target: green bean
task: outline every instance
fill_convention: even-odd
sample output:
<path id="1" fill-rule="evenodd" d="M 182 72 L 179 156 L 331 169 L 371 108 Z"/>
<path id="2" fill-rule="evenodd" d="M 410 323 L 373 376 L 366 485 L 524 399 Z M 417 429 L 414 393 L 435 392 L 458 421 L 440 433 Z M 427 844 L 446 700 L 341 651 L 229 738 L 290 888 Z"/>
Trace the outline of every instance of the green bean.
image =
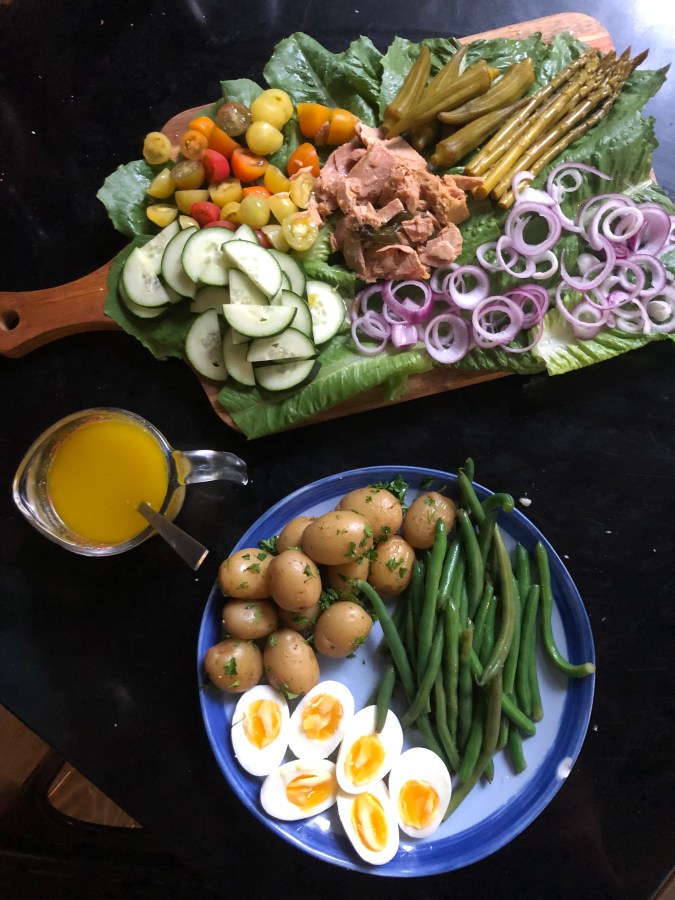
<path id="1" fill-rule="evenodd" d="M 535 584 L 530 587 L 526 599 L 523 612 L 522 633 L 522 647 L 517 669 L 515 685 L 517 699 L 520 707 L 528 716 L 532 716 L 531 674 L 533 667 L 536 673 L 536 652 L 537 614 L 539 602 L 539 586 Z"/>
<path id="2" fill-rule="evenodd" d="M 498 514 L 496 510 L 492 510 L 486 516 L 479 526 L 478 537 L 478 543 L 484 567 L 486 566 L 491 545 Z"/>
<path id="3" fill-rule="evenodd" d="M 460 748 L 464 748 L 470 730 L 473 713 L 473 684 L 471 664 L 471 659 L 473 635 L 473 629 L 471 625 L 462 632 L 460 644 L 459 671 L 458 696 L 458 711 L 457 742 Z"/>
<path id="4" fill-rule="evenodd" d="M 468 612 L 468 593 L 466 583 L 462 583 L 459 601 L 459 610 L 460 628 L 464 629 L 468 627 L 470 623 Z"/>
<path id="5" fill-rule="evenodd" d="M 501 492 L 490 495 L 482 504 L 483 509 L 486 515 L 492 511 L 498 511 L 501 509 L 507 513 L 512 511 L 515 507 L 515 502 L 513 496 L 507 493 Z"/>
<path id="6" fill-rule="evenodd" d="M 460 558 L 461 550 L 461 544 L 457 535 L 448 546 L 444 560 L 438 590 L 438 605 L 439 609 L 443 609 L 448 601 L 455 572 Z"/>
<path id="7" fill-rule="evenodd" d="M 512 643 L 515 621 L 514 579 L 510 559 L 502 538 L 500 530 L 496 527 L 494 539 L 498 555 L 501 587 L 501 617 L 499 633 L 495 639 L 495 644 L 489 659 L 486 663 L 483 674 L 478 683 L 483 686 L 493 679 L 497 673 L 502 671 Z"/>
<path id="8" fill-rule="evenodd" d="M 415 558 L 412 565 L 411 581 L 409 587 L 409 602 L 412 607 L 413 611 L 415 626 L 416 631 L 420 619 L 424 594 L 424 584 L 426 567 L 423 561 L 419 558 Z"/>
<path id="9" fill-rule="evenodd" d="M 531 567 L 529 554 L 525 547 L 518 542 L 515 549 L 516 575 L 521 602 L 524 603 L 531 584 Z"/>
<path id="10" fill-rule="evenodd" d="M 439 738 L 451 767 L 452 771 L 457 772 L 459 768 L 459 754 L 454 740 L 450 732 L 447 717 L 447 699 L 444 687 L 442 670 L 438 672 L 434 686 L 434 705 L 436 725 Z"/>
<path id="11" fill-rule="evenodd" d="M 468 795 L 485 771 L 492 760 L 498 738 L 501 715 L 501 704 L 503 695 L 501 673 L 498 673 L 490 682 L 487 693 L 487 706 L 485 720 L 483 742 L 480 755 L 469 780 L 459 784 L 453 792 L 444 819 L 448 817 L 462 802 Z"/>
<path id="12" fill-rule="evenodd" d="M 502 710 L 512 723 L 524 734 L 531 736 L 537 732 L 534 724 L 531 720 L 518 706 L 511 698 L 504 694 L 502 698 Z M 483 667 L 476 653 L 472 649 L 471 658 L 471 670 L 474 678 L 479 679 L 483 672 Z"/>
<path id="13" fill-rule="evenodd" d="M 494 779 L 494 760 L 490 759 L 487 764 L 483 773 L 483 776 L 490 785 Z"/>
<path id="14" fill-rule="evenodd" d="M 373 607 L 381 626 L 384 638 L 390 649 L 393 661 L 399 675 L 407 701 L 411 703 L 415 693 L 415 684 L 413 672 L 404 646 L 395 625 L 382 600 L 379 595 L 369 583 L 363 580 L 357 580 L 356 587 L 363 592 Z"/>
<path id="15" fill-rule="evenodd" d="M 486 582 L 474 625 L 474 634 L 473 645 L 476 652 L 480 655 L 485 629 L 487 617 L 494 600 L 494 588 L 491 582 Z"/>
<path id="16" fill-rule="evenodd" d="M 527 765 L 523 750 L 522 738 L 517 729 L 514 728 L 509 730 L 508 745 L 509 755 L 513 769 L 516 774 L 520 774 L 526 769 Z"/>
<path id="17" fill-rule="evenodd" d="M 496 749 L 498 751 L 502 750 L 507 745 L 510 729 L 510 724 L 508 718 L 502 713 L 498 739 Z"/>
<path id="18" fill-rule="evenodd" d="M 469 603 L 468 610 L 470 618 L 474 618 L 480 601 L 484 583 L 485 569 L 481 555 L 475 530 L 467 511 L 461 508 L 457 512 L 457 519 L 460 533 L 462 538 L 467 564 Z"/>
<path id="19" fill-rule="evenodd" d="M 474 647 L 484 667 L 492 652 L 494 647 L 494 639 L 496 619 L 496 613 L 498 602 L 498 598 L 494 596 L 493 601 L 489 606 L 486 615 L 483 627 L 483 632 L 481 638 L 480 646 L 476 648 L 475 635 L 474 629 Z"/>
<path id="20" fill-rule="evenodd" d="M 462 505 L 476 523 L 479 524 L 484 520 L 486 514 L 472 484 L 472 480 L 464 470 L 460 469 L 458 475 L 458 481 Z"/>
<path id="21" fill-rule="evenodd" d="M 515 677 L 518 660 L 521 650 L 522 606 L 520 594 L 517 579 L 513 578 L 514 622 L 513 635 L 510 648 L 504 666 L 504 692 L 509 695 L 513 694 L 515 682 Z"/>
<path id="22" fill-rule="evenodd" d="M 541 628 L 544 647 L 549 657 L 558 669 L 569 677 L 582 677 L 595 672 L 595 664 L 589 661 L 579 664 L 573 664 L 564 657 L 558 648 L 553 634 L 551 618 L 552 614 L 553 600 L 548 556 L 544 546 L 539 540 L 535 546 L 535 560 L 539 577 L 541 608 Z"/>
<path id="23" fill-rule="evenodd" d="M 484 709 L 481 712 L 473 717 L 466 743 L 463 757 L 459 773 L 459 777 L 461 782 L 465 783 L 469 781 L 478 761 L 483 740 L 483 719 Z"/>
<path id="24" fill-rule="evenodd" d="M 438 591 L 443 564 L 447 548 L 447 529 L 443 519 L 439 518 L 436 520 L 434 541 L 425 579 L 423 604 L 418 628 L 417 659 L 417 667 L 418 679 L 426 671 L 430 656 L 438 598 Z"/>
<path id="25" fill-rule="evenodd" d="M 444 641 L 443 627 L 439 627 L 434 636 L 426 667 L 419 681 L 418 689 L 413 701 L 401 719 L 401 723 L 404 728 L 413 724 L 422 712 L 426 711 L 428 701 L 441 664 Z"/>
<path id="26" fill-rule="evenodd" d="M 450 735 L 455 742 L 457 738 L 458 697 L 459 649 L 460 639 L 459 606 L 452 594 L 448 599 L 444 612 L 444 623 L 445 643 L 442 667 L 444 679 L 444 692 L 446 697 L 448 726 Z"/>
<path id="27" fill-rule="evenodd" d="M 473 458 L 469 457 L 465 460 L 461 470 L 472 483 L 475 473 L 475 464 Z"/>
<path id="28" fill-rule="evenodd" d="M 532 663 L 529 668 L 529 679 L 531 703 L 531 717 L 534 722 L 543 720 L 544 713 L 540 691 L 537 667 L 536 652 L 536 639 L 532 654 Z"/>
<path id="29" fill-rule="evenodd" d="M 405 638 L 405 645 L 408 649 L 411 667 L 415 672 L 417 668 L 417 639 L 415 617 L 415 613 L 413 605 L 410 601 L 407 606 L 406 615 Z"/>
<path id="30" fill-rule="evenodd" d="M 437 739 L 426 712 L 424 712 L 417 718 L 416 726 L 423 738 L 428 748 L 434 752 L 446 762 L 451 769 L 456 772 L 456 768 L 448 758 L 444 750 L 439 743 Z"/>
<path id="31" fill-rule="evenodd" d="M 381 732 L 384 726 L 386 720 L 390 705 L 396 678 L 396 670 L 393 663 L 389 663 L 385 668 L 381 681 L 377 697 L 376 706 L 375 729 L 377 733 Z"/>

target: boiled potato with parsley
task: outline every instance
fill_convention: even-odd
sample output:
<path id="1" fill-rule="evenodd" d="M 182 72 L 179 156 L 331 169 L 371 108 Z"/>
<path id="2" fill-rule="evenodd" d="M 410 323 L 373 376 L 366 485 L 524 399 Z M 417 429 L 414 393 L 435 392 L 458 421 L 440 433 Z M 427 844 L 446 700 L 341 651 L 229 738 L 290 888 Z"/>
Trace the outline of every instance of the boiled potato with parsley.
<path id="1" fill-rule="evenodd" d="M 373 528 L 362 514 L 348 510 L 335 510 L 324 514 L 307 526 L 302 535 L 302 548 L 307 555 L 317 563 L 327 565 L 337 565 L 367 554 L 373 548 Z"/>
<path id="2" fill-rule="evenodd" d="M 415 550 L 401 535 L 393 535 L 376 545 L 376 552 L 371 559 L 368 580 L 375 590 L 382 595 L 391 597 L 400 595 L 409 585 L 412 574 L 412 568 L 415 558 Z"/>
<path id="3" fill-rule="evenodd" d="M 304 694 L 319 682 L 319 665 L 313 649 L 298 632 L 290 628 L 274 631 L 268 638 L 263 654 L 263 666 L 270 684 L 282 693 L 297 695 Z"/>
<path id="4" fill-rule="evenodd" d="M 403 510 L 400 502 L 394 494 L 385 488 L 371 486 L 366 488 L 355 489 L 344 496 L 338 504 L 338 509 L 358 512 L 366 518 L 372 527 L 375 541 L 399 531 L 403 518 Z"/>
<path id="5" fill-rule="evenodd" d="M 269 564 L 269 588 L 272 599 L 283 609 L 295 611 L 311 607 L 318 602 L 322 588 L 320 573 L 314 561 L 301 550 L 291 548 L 274 557 Z"/>
<path id="6" fill-rule="evenodd" d="M 317 603 L 311 607 L 302 609 L 295 611 L 278 608 L 278 616 L 281 623 L 301 633 L 305 637 L 312 633 L 314 626 L 322 611 L 321 603 Z"/>
<path id="7" fill-rule="evenodd" d="M 352 601 L 346 600 L 336 602 L 327 608 L 319 618 L 316 624 L 313 635 L 314 646 L 319 653 L 331 658 L 344 658 L 352 653 L 368 639 L 372 626 L 372 619 L 360 605 Z"/>
<path id="8" fill-rule="evenodd" d="M 288 522 L 281 531 L 278 536 L 276 545 L 278 553 L 291 548 L 297 548 L 301 547 L 302 536 L 306 527 L 315 520 L 315 517 L 304 515 L 296 517 Z"/>
<path id="9" fill-rule="evenodd" d="M 268 569 L 273 557 L 266 551 L 256 548 L 245 548 L 234 553 L 224 560 L 219 569 L 218 576 L 219 585 L 224 595 L 247 600 L 265 599 L 270 597 L 269 576 Z"/>
<path id="10" fill-rule="evenodd" d="M 413 502 L 405 514 L 403 525 L 403 537 L 416 549 L 427 549 L 433 546 L 437 519 L 442 517 L 449 533 L 454 526 L 456 515 L 456 507 L 452 500 L 435 491 L 421 493 Z"/>
<path id="11" fill-rule="evenodd" d="M 324 584 L 336 591 L 342 600 L 359 595 L 354 583 L 357 579 L 367 580 L 370 567 L 370 558 L 361 556 L 335 566 L 326 566 L 323 575 Z"/>
<path id="12" fill-rule="evenodd" d="M 229 638 L 209 648 L 204 658 L 204 667 L 208 676 L 213 684 L 221 690 L 228 693 L 243 693 L 261 680 L 263 672 L 263 657 L 257 645 L 251 641 Z"/>
<path id="13" fill-rule="evenodd" d="M 224 632 L 228 635 L 238 638 L 249 640 L 256 640 L 266 637 L 277 628 L 278 620 L 277 606 L 270 600 L 265 599 L 255 600 L 248 600 L 233 598 L 226 600 L 222 613 L 222 624 Z"/>

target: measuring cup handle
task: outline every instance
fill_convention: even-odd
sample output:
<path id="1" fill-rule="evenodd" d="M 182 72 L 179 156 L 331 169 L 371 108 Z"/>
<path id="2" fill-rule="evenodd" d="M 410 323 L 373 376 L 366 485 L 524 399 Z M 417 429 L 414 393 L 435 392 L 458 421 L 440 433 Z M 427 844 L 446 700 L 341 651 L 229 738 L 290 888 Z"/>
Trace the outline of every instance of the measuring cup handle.
<path id="1" fill-rule="evenodd" d="M 243 460 L 230 452 L 209 450 L 195 450 L 191 451 L 176 451 L 179 475 L 181 482 L 185 484 L 191 484 L 219 480 L 227 480 L 243 485 L 248 483 L 247 467 Z"/>

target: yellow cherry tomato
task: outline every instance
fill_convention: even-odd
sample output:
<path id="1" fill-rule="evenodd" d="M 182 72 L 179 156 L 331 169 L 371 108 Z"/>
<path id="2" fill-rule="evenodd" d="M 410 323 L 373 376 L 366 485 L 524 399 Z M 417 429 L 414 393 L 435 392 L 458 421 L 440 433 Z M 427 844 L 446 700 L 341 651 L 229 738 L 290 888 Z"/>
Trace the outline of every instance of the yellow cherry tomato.
<path id="1" fill-rule="evenodd" d="M 193 189 L 189 190 L 177 190 L 174 195 L 174 199 L 179 210 L 187 215 L 191 215 L 191 210 L 194 203 L 205 202 L 209 200 L 209 195 L 207 190 L 200 190 Z"/>
<path id="2" fill-rule="evenodd" d="M 171 171 L 171 177 L 176 188 L 180 190 L 188 190 L 200 188 L 204 184 L 206 177 L 204 166 L 200 161 L 194 160 L 183 160 L 175 165 Z"/>
<path id="3" fill-rule="evenodd" d="M 145 136 L 143 147 L 143 155 L 145 160 L 151 165 L 159 165 L 165 163 L 171 158 L 172 148 L 171 142 L 167 136 L 160 132 L 150 132 Z"/>
<path id="4" fill-rule="evenodd" d="M 291 200 L 301 209 L 306 209 L 316 182 L 316 178 L 309 172 L 303 171 L 292 179 L 289 194 Z"/>
<path id="5" fill-rule="evenodd" d="M 293 115 L 293 104 L 289 95 L 281 89 L 272 88 L 264 91 L 251 103 L 250 110 L 253 122 L 264 121 L 272 125 L 280 131 Z"/>
<path id="6" fill-rule="evenodd" d="M 288 243 L 284 237 L 282 225 L 277 223 L 271 223 L 261 227 L 261 231 L 265 234 L 273 248 L 281 252 L 288 252 L 290 248 Z"/>
<path id="7" fill-rule="evenodd" d="M 300 251 L 309 249 L 314 243 L 318 236 L 318 226 L 311 216 L 309 212 L 302 210 L 291 215 L 284 220 L 282 224 L 283 234 L 290 247 Z"/>
<path id="8" fill-rule="evenodd" d="M 246 141 L 249 148 L 255 153 L 262 156 L 267 156 L 277 151 L 282 146 L 284 138 L 282 133 L 276 127 L 265 121 L 257 120 L 250 125 L 246 132 Z"/>
<path id="9" fill-rule="evenodd" d="M 290 187 L 290 179 L 277 167 L 270 164 L 266 170 L 263 178 L 264 186 L 273 194 L 281 192 L 287 192 Z"/>
<path id="10" fill-rule="evenodd" d="M 222 208 L 229 202 L 240 202 L 243 195 L 242 183 L 237 178 L 231 177 L 216 184 L 209 186 L 208 190 L 212 201 Z"/>
<path id="11" fill-rule="evenodd" d="M 178 214 L 178 208 L 167 204 L 151 204 L 146 209 L 146 214 L 149 220 L 160 227 L 163 228 L 170 224 L 175 220 Z"/>
<path id="12" fill-rule="evenodd" d="M 270 207 L 269 200 L 265 197 L 258 194 L 249 194 L 242 199 L 238 214 L 238 221 L 253 228 L 260 228 L 264 225 L 268 224 L 270 217 Z"/>
<path id="13" fill-rule="evenodd" d="M 146 190 L 148 195 L 156 199 L 166 199 L 174 193 L 175 187 L 175 183 L 171 176 L 171 170 L 168 168 L 163 168 L 155 177 Z"/>
<path id="14" fill-rule="evenodd" d="M 229 221 L 241 224 L 238 216 L 239 216 L 240 203 L 235 201 L 230 201 L 221 208 L 220 220 L 225 221 Z"/>
<path id="15" fill-rule="evenodd" d="M 282 223 L 285 218 L 298 211 L 298 208 L 292 200 L 287 192 L 280 192 L 272 195 L 269 199 L 269 203 L 272 215 L 276 218 L 277 222 Z"/>

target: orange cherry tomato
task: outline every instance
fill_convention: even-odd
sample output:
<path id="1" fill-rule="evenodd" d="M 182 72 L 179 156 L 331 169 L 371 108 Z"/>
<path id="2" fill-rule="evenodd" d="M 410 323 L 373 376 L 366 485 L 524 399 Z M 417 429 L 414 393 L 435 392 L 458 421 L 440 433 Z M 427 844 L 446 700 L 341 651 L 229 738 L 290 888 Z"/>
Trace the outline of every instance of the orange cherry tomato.
<path id="1" fill-rule="evenodd" d="M 268 189 L 262 185 L 255 185 L 253 186 L 247 187 L 242 190 L 242 195 L 245 196 L 253 195 L 257 195 L 268 198 L 272 195 Z"/>
<path id="2" fill-rule="evenodd" d="M 298 118 L 298 122 L 301 133 L 308 138 L 314 138 L 321 127 L 330 121 L 331 117 L 331 112 L 330 108 L 318 103 L 299 103 L 296 107 Z"/>
<path id="3" fill-rule="evenodd" d="M 267 160 L 263 157 L 253 153 L 249 149 L 242 147 L 238 147 L 233 153 L 230 161 L 233 174 L 242 182 L 247 183 L 253 182 L 263 175 L 269 164 Z"/>
<path id="4" fill-rule="evenodd" d="M 355 126 L 358 118 L 348 110 L 340 108 L 335 108 L 332 113 L 327 139 L 327 144 L 333 146 L 340 145 L 352 140 L 355 136 Z"/>
<path id="5" fill-rule="evenodd" d="M 188 127 L 190 130 L 194 130 L 202 133 L 208 138 L 215 124 L 215 123 L 210 117 L 203 115 L 195 118 L 189 122 Z"/>
<path id="6" fill-rule="evenodd" d="M 209 148 L 213 149 L 222 154 L 226 159 L 230 160 L 235 150 L 241 146 L 224 131 L 215 124 L 208 137 L 208 144 Z"/>
<path id="7" fill-rule="evenodd" d="M 195 160 L 199 160 L 208 145 L 208 139 L 203 133 L 195 130 L 189 130 L 182 135 L 180 142 L 180 151 L 186 159 Z"/>
<path id="8" fill-rule="evenodd" d="M 304 168 L 309 168 L 314 176 L 318 177 L 320 170 L 320 165 L 318 155 L 315 147 L 310 142 L 305 142 L 298 147 L 290 156 L 287 163 L 287 172 L 290 177 Z"/>

